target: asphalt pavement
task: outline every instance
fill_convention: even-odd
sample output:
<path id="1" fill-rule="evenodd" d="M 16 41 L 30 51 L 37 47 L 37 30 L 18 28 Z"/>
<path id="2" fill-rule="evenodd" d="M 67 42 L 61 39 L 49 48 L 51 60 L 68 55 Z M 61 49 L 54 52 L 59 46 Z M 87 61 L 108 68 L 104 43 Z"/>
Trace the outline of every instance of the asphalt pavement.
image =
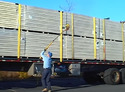
<path id="1" fill-rule="evenodd" d="M 72 77 L 70 78 L 52 78 L 52 88 L 53 92 L 125 92 L 125 84 L 113 85 L 109 85 L 100 83 L 88 84 L 84 81 L 84 79 L 77 77 Z M 23 80 L 7 81 L 1 81 L 0 84 L 0 92 L 42 92 L 41 89 L 42 91 L 42 86 L 40 78 L 32 78 L 27 80 Z"/>

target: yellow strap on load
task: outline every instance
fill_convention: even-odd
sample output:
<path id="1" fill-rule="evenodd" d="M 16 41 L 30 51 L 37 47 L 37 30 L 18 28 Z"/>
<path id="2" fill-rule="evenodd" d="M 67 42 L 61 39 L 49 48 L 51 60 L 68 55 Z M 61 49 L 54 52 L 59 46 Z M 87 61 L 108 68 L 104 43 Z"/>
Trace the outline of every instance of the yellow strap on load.
<path id="1" fill-rule="evenodd" d="M 105 62 L 106 58 L 106 52 L 105 39 L 105 19 L 103 19 L 103 59 Z"/>
<path id="2" fill-rule="evenodd" d="M 125 51 L 124 42 L 124 23 L 122 23 L 122 36 L 123 48 L 123 63 L 124 61 L 124 49 Z"/>
<path id="3" fill-rule="evenodd" d="M 75 15 L 71 14 L 71 19 L 72 31 L 72 59 L 74 59 L 74 16 Z"/>
<path id="4" fill-rule="evenodd" d="M 97 57 L 96 46 L 96 19 L 97 18 L 93 17 L 93 30 L 94 42 L 94 59 L 98 58 Z"/>
<path id="5" fill-rule="evenodd" d="M 19 4 L 18 7 L 18 49 L 17 47 L 18 53 L 17 58 L 20 58 L 20 46 L 21 40 L 20 42 L 21 36 L 21 4 Z"/>
<path id="6" fill-rule="evenodd" d="M 63 28 L 62 30 L 63 26 L 63 13 L 64 12 L 60 11 L 60 62 L 62 62 L 63 56 L 63 34 L 62 36 L 63 32 Z"/>

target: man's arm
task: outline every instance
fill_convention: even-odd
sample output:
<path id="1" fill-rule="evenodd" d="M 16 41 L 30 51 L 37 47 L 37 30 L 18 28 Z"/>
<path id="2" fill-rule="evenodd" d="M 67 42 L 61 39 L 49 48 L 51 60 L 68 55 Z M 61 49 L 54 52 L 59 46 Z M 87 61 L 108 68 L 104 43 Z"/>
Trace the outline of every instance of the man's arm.
<path id="1" fill-rule="evenodd" d="M 42 58 L 46 55 L 44 55 L 45 51 L 45 50 L 41 52 L 41 56 Z"/>

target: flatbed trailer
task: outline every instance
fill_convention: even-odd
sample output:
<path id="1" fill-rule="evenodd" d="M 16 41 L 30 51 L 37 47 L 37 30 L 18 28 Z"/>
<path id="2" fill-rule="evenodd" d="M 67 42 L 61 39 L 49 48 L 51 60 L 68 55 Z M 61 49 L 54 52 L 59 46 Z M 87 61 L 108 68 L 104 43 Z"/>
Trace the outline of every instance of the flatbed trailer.
<path id="1" fill-rule="evenodd" d="M 64 60 L 61 64 L 60 61 L 57 59 L 53 59 L 54 61 L 53 65 L 52 63 L 53 69 L 52 67 L 53 72 L 53 76 L 57 76 L 57 75 L 62 77 L 71 76 L 82 76 L 87 83 L 104 82 L 108 84 L 113 84 L 113 85 L 125 82 L 124 80 L 125 64 L 121 61 L 113 62 L 115 61 L 107 61 L 89 60 Z M 6 59 L 0 59 L 0 70 L 3 71 L 13 71 L 18 72 L 16 71 L 22 72 L 26 72 L 29 74 L 27 75 L 32 75 L 34 76 L 40 74 L 41 74 L 42 70 L 42 66 L 43 62 L 42 60 L 38 58 L 39 59 L 33 59 L 35 58 L 29 59 L 12 59 L 8 58 Z"/>
<path id="2" fill-rule="evenodd" d="M 101 19 L 93 17 L 86 16 L 59 11 L 50 10 L 34 7 L 18 4 L 0 1 L 0 13 L 1 11 L 0 19 L 1 17 L 0 24 L 0 71 L 16 71 L 27 72 L 29 75 L 40 74 L 42 70 L 42 66 L 43 62 L 40 56 L 41 51 L 56 37 L 59 36 L 59 38 L 52 44 L 48 50 L 53 52 L 53 65 L 52 63 L 53 69 L 53 75 L 56 74 L 62 76 L 81 76 L 89 83 L 97 81 L 103 81 L 108 84 L 114 84 L 125 83 L 125 64 L 124 60 L 125 54 L 125 46 L 124 39 L 125 41 L 124 32 L 124 22 L 119 23 L 115 22 L 105 19 Z M 63 29 L 67 23 L 70 25 L 69 31 L 63 32 Z"/>

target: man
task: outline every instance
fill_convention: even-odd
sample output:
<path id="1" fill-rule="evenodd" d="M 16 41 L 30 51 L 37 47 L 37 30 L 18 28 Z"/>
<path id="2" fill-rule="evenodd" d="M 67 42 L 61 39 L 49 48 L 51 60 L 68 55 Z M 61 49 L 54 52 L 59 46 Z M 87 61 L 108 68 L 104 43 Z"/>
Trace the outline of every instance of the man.
<path id="1" fill-rule="evenodd" d="M 42 78 L 42 82 L 43 90 L 41 91 L 46 92 L 48 92 L 46 91 L 51 92 L 51 79 L 50 79 L 52 71 L 51 70 L 51 65 L 52 61 L 51 56 L 52 58 L 52 53 L 50 52 L 47 53 L 47 56 L 43 54 L 47 51 L 45 50 L 41 52 L 41 56 L 43 59 L 43 67 Z"/>

